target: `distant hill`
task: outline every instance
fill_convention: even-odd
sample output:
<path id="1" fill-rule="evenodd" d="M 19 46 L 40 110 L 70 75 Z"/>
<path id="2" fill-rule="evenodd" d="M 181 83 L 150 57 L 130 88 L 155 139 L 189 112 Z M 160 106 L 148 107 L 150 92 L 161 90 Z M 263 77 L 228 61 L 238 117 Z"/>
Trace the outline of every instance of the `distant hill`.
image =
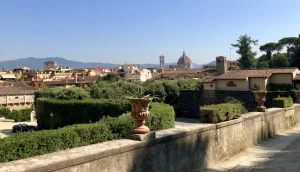
<path id="1" fill-rule="evenodd" d="M 63 66 L 68 66 L 72 68 L 79 68 L 88 67 L 92 68 L 101 66 L 102 67 L 112 68 L 117 66 L 121 64 L 102 63 L 96 62 L 89 62 L 87 63 L 69 60 L 59 57 L 50 57 L 42 58 L 28 57 L 26 58 L 22 58 L 14 60 L 9 60 L 0 62 L 0 70 L 2 70 L 2 67 L 5 66 L 5 69 L 11 69 L 18 68 L 24 66 L 34 69 L 43 69 L 44 67 L 44 62 L 47 61 L 54 61 L 58 63 L 58 65 Z M 154 68 L 159 67 L 159 64 L 140 64 L 138 65 L 142 68 Z M 193 64 L 194 69 L 195 68 L 200 68 L 204 65 L 200 64 Z M 173 62 L 175 63 L 166 63 L 165 66 L 167 67 L 170 65 L 174 65 L 177 63 Z"/>

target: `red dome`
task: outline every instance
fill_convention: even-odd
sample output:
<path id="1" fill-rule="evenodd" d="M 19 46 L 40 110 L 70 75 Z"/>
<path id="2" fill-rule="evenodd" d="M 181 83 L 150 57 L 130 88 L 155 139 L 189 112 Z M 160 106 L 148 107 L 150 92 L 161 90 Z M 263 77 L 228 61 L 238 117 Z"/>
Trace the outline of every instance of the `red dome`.
<path id="1" fill-rule="evenodd" d="M 190 58 L 184 53 L 186 52 L 183 52 L 183 54 L 178 60 L 177 65 L 183 65 L 181 64 L 187 65 L 188 64 L 192 64 L 192 62 Z"/>

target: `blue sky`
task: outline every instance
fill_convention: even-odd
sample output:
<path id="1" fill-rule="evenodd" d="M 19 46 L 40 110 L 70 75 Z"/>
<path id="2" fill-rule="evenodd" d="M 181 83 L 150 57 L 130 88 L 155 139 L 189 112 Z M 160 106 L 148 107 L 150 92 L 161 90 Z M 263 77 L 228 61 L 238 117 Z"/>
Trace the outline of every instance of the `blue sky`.
<path id="1" fill-rule="evenodd" d="M 276 41 L 283 37 L 296 36 L 300 34 L 300 9 L 300 0 L 168 0 L 1 0 L 0 5 L 0 61 L 28 57 L 63 57 L 67 59 L 85 62 L 132 63 L 158 63 L 158 56 L 164 54 L 167 62 L 175 62 L 182 54 L 183 49 L 194 63 L 200 64 L 210 62 L 220 55 L 229 57 L 230 51 L 230 44 L 235 42 L 241 34 L 247 34 L 255 39 L 259 39 L 259 44 Z M 232 59 L 238 58 L 238 54 L 232 53 Z M 258 46 L 253 48 L 259 52 Z"/>

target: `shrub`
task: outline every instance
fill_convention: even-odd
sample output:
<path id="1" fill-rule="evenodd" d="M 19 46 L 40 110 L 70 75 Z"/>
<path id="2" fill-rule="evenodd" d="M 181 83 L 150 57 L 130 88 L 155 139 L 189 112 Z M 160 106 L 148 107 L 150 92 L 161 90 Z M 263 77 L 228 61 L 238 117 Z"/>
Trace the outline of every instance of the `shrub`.
<path id="1" fill-rule="evenodd" d="M 2 113 L 4 118 L 5 117 L 7 119 L 12 119 L 16 122 L 26 121 L 30 120 L 30 115 L 32 111 L 32 109 L 30 108 L 19 110 L 13 110 L 11 111 L 7 108 L 4 107 L 0 108 L 0 117 Z"/>
<path id="2" fill-rule="evenodd" d="M 0 107 L 0 117 L 5 117 L 5 118 L 12 112 L 8 109 L 10 108 L 4 107 Z"/>
<path id="3" fill-rule="evenodd" d="M 293 87 L 292 86 L 291 84 L 275 84 L 271 83 L 267 85 L 267 90 L 270 91 L 291 91 Z"/>
<path id="4" fill-rule="evenodd" d="M 200 108 L 200 121 L 206 123 L 217 123 L 234 119 L 240 117 L 242 113 L 243 106 L 240 104 L 223 103 L 225 104 L 209 105 L 201 107 Z"/>
<path id="5" fill-rule="evenodd" d="M 284 108 L 293 106 L 293 98 L 289 97 L 276 97 L 278 98 L 274 98 L 273 101 L 273 107 Z"/>
<path id="6" fill-rule="evenodd" d="M 114 99 L 116 100 L 108 99 L 102 99 L 92 100 L 94 99 L 86 100 L 61 100 L 45 98 L 41 98 L 37 100 L 36 115 L 38 125 L 40 129 L 55 129 L 57 128 L 75 124 L 95 122 L 106 116 L 116 117 L 131 110 L 131 106 L 129 101 L 124 99 Z M 49 115 L 52 114 L 52 116 Z"/>
<path id="7" fill-rule="evenodd" d="M 65 127 L 55 130 L 45 130 L 36 132 L 20 133 L 13 136 L 0 139 L 0 162 L 6 162 L 30 157 L 67 149 L 106 141 L 116 139 L 123 138 L 127 135 L 129 130 L 136 124 L 133 119 L 128 114 L 117 117 L 105 117 L 101 120 L 95 123 L 87 124 L 79 124 Z M 174 127 L 174 111 L 172 107 L 168 105 L 160 103 L 151 103 L 151 116 L 146 123 L 150 128 L 152 130 L 160 130 L 172 127 Z"/>

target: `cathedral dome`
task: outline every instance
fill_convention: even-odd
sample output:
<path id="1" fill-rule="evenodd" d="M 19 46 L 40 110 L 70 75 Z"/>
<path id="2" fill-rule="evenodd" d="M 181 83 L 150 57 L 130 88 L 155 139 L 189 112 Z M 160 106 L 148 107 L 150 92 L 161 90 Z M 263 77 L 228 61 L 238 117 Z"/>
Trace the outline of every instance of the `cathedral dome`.
<path id="1" fill-rule="evenodd" d="M 183 54 L 178 60 L 177 65 L 192 65 L 192 61 L 191 60 L 185 53 L 184 51 Z"/>

